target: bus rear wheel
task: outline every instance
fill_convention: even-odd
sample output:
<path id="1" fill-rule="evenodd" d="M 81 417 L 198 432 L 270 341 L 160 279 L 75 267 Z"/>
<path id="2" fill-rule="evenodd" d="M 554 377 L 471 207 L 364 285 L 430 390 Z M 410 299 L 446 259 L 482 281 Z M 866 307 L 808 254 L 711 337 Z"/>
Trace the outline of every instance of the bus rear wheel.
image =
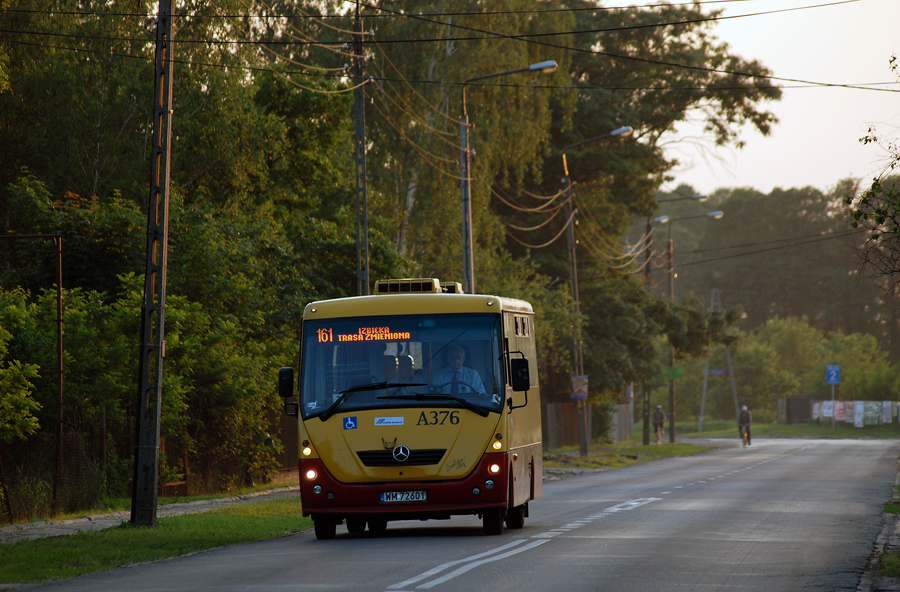
<path id="1" fill-rule="evenodd" d="M 525 504 L 508 509 L 506 515 L 506 520 L 505 520 L 507 528 L 512 529 L 522 529 L 524 526 L 526 510 Z"/>
<path id="2" fill-rule="evenodd" d="M 366 528 L 366 521 L 364 518 L 356 517 L 347 517 L 346 520 L 346 526 L 349 533 L 354 534 L 360 534 L 364 532 Z"/>
<path id="3" fill-rule="evenodd" d="M 327 516 L 318 516 L 314 515 L 313 518 L 315 535 L 318 540 L 329 540 L 334 538 L 336 533 L 336 522 L 334 519 Z"/>
<path id="4" fill-rule="evenodd" d="M 370 518 L 368 521 L 368 527 L 370 532 L 374 534 L 381 535 L 386 531 L 387 525 L 387 520 L 379 518 Z"/>
<path id="5" fill-rule="evenodd" d="M 504 511 L 500 508 L 492 508 L 484 511 L 483 516 L 483 528 L 486 535 L 502 535 Z"/>

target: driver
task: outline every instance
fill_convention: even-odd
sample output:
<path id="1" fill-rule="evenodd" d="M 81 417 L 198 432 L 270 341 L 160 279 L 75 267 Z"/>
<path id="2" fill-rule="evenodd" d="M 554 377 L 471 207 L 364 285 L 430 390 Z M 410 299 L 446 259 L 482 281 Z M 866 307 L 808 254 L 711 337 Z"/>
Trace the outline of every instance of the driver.
<path id="1" fill-rule="evenodd" d="M 445 356 L 448 366 L 436 373 L 433 378 L 433 383 L 443 393 L 447 394 L 470 393 L 474 392 L 484 394 L 485 389 L 478 372 L 463 365 L 465 361 L 465 351 L 463 347 L 456 345 L 451 345 L 446 350 Z"/>

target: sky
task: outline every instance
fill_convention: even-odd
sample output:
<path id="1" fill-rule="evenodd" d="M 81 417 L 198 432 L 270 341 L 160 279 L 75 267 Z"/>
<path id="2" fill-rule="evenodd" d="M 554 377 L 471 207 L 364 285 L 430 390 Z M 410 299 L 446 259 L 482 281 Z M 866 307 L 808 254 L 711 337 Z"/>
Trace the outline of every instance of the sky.
<path id="1" fill-rule="evenodd" d="M 784 88 L 781 101 L 762 104 L 780 120 L 766 137 L 748 125 L 741 130 L 741 139 L 747 143 L 743 149 L 715 147 L 709 140 L 698 144 L 691 139 L 703 134 L 701 127 L 684 124 L 669 139 L 668 155 L 682 163 L 673 173 L 675 180 L 662 188 L 669 191 L 686 182 L 700 193 L 710 193 L 721 187 L 751 187 L 768 194 L 772 189 L 812 186 L 825 192 L 847 177 L 861 179 L 865 186 L 884 166 L 885 151 L 876 145 L 863 146 L 859 141 L 873 124 L 878 132 L 900 141 L 900 74 L 892 73 L 889 64 L 891 54 L 900 54 L 900 0 L 861 0 L 828 6 L 840 0 L 748 0 L 705 5 L 706 9 L 723 8 L 725 17 L 803 7 L 807 9 L 720 21 L 714 30 L 719 39 L 728 43 L 734 52 L 746 59 L 756 59 L 768 67 L 774 76 L 833 84 L 894 83 L 875 87 L 892 89 L 898 92 L 822 87 Z M 648 4 L 610 0 L 607 6 Z M 784 86 L 799 86 L 791 82 L 780 82 Z"/>

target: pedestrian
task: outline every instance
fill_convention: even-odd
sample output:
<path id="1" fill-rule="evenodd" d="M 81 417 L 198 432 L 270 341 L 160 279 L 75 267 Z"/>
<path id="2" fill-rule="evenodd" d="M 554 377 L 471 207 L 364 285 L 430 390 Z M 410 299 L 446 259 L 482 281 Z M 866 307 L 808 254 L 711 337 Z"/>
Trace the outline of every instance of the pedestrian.
<path id="1" fill-rule="evenodd" d="M 743 441 L 743 446 L 746 447 L 751 444 L 751 432 L 752 418 L 751 414 L 747 408 L 747 406 L 742 406 L 738 421 L 739 431 L 741 437 Z"/>

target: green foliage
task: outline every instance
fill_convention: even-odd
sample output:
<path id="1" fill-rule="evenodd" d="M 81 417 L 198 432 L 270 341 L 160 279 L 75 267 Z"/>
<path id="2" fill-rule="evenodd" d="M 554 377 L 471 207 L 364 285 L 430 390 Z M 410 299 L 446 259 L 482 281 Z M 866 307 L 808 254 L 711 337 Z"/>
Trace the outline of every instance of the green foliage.
<path id="1" fill-rule="evenodd" d="M 23 364 L 17 360 L 7 361 L 8 345 L 13 336 L 11 332 L 22 326 L 27 315 L 28 306 L 24 293 L 19 291 L 10 293 L 0 292 L 0 442 L 8 443 L 16 439 L 25 438 L 40 427 L 35 415 L 41 406 L 32 398 L 33 382 L 38 377 L 38 366 L 31 364 Z"/>
<path id="2" fill-rule="evenodd" d="M 146 241 L 146 218 L 133 202 L 123 199 L 117 194 L 103 202 L 97 197 L 86 198 L 68 192 L 54 201 L 46 184 L 25 171 L 7 190 L 10 226 L 20 234 L 59 234 L 63 236 L 63 286 L 76 286 L 101 292 L 117 293 L 119 274 L 142 272 L 144 259 L 141 253 Z M 7 245 L 13 264 L 0 271 L 0 280 L 7 285 L 22 285 L 34 292 L 56 283 L 57 265 L 56 251 L 51 242 L 22 241 L 12 241 Z"/>
<path id="3" fill-rule="evenodd" d="M 727 341 L 734 314 L 710 315 L 695 297 L 670 306 L 631 274 L 635 262 L 616 260 L 630 220 L 654 210 L 654 190 L 676 163 L 666 159 L 659 138 L 699 112 L 716 144 L 735 143 L 745 123 L 766 134 L 774 118 L 759 106 L 780 93 L 754 84 L 767 69 L 735 55 L 714 37 L 700 5 L 547 13 L 533 0 L 505 0 L 499 3 L 456 2 L 451 8 L 466 13 L 450 20 L 397 18 L 365 21 L 379 39 L 450 39 L 440 42 L 367 45 L 366 73 L 374 78 L 364 87 L 367 122 L 369 239 L 371 278 L 413 276 L 461 280 L 458 119 L 461 106 L 460 81 L 553 58 L 561 65 L 553 75 L 522 73 L 466 86 L 473 164 L 472 194 L 477 290 L 527 299 L 535 305 L 542 389 L 550 401 L 568 396 L 573 333 L 581 330 L 593 399 L 608 404 L 629 384 L 656 375 L 656 346 L 663 336 L 684 357 L 697 356 L 711 343 Z M 295 360 L 300 313 L 311 300 L 356 295 L 354 156 L 349 80 L 341 78 L 347 53 L 296 41 L 341 37 L 308 14 L 347 10 L 344 2 L 248 4 L 227 0 L 179 6 L 175 46 L 175 96 L 163 414 L 166 476 L 184 472 L 180 457 L 187 452 L 196 482 L 220 485 L 256 479 L 271 469 L 281 442 L 271 419 L 280 411 L 273 387 L 274 370 Z M 61 13 L 50 0 L 20 0 L 17 11 L 0 12 L 0 30 L 43 30 L 73 41 L 62 44 L 11 43 L 0 33 L 0 127 L 6 131 L 0 150 L 0 221 L 3 232 L 63 234 L 65 305 L 66 426 L 84 433 L 106 420 L 109 481 L 118 490 L 127 484 L 142 285 L 150 129 L 151 63 L 122 56 L 151 56 L 153 19 L 124 16 L 114 5 L 85 0 L 77 13 Z M 54 253 L 22 242 L 0 245 L 0 285 L 21 286 L 28 311 L 9 336 L 9 367 L 52 366 Z M 531 226 L 543 221 L 531 208 L 549 200 L 523 197 L 522 186 L 535 195 L 557 193 L 562 147 L 626 124 L 634 125 L 638 134 L 574 152 L 570 161 L 579 213 L 580 315 L 572 314 L 566 250 L 558 238 L 562 217 L 534 232 L 521 244 L 510 238 L 510 225 Z M 543 38 L 550 45 L 494 36 L 608 28 L 660 21 L 686 21 L 676 29 L 657 27 Z M 50 378 L 33 377 L 34 416 L 46 427 L 55 408 Z M 446 12 L 447 3 L 422 1 L 403 8 L 405 12 Z M 204 18 L 265 12 L 273 18 Z M 154 4 L 141 0 L 133 12 L 153 13 Z M 328 20 L 329 25 L 347 31 L 350 18 Z M 193 43 L 206 40 L 254 43 Z M 591 7 L 575 0 L 566 7 Z"/>
<path id="4" fill-rule="evenodd" d="M 3 47 L 0 45 L 0 94 L 9 89 L 9 84 L 8 75 L 6 71 L 9 58 Z M 0 0 L 0 11 L 5 10 L 12 2 L 12 0 Z"/>
<path id="5" fill-rule="evenodd" d="M 850 207 L 851 227 L 856 228 L 861 226 L 869 232 L 865 249 L 866 261 L 877 275 L 893 275 L 899 271 L 894 256 L 900 246 L 900 181 L 894 173 L 900 162 L 900 145 L 895 139 L 879 134 L 874 126 L 870 126 L 867 134 L 859 140 L 862 145 L 879 144 L 886 153 L 887 163 L 880 175 L 874 178 L 869 189 L 859 195 L 849 194 L 844 195 L 844 203 Z M 895 53 L 889 60 L 890 67 L 895 75 L 900 75 L 900 61 Z"/>
<path id="6" fill-rule="evenodd" d="M 812 325 L 807 318 L 788 317 L 772 319 L 749 334 L 739 333 L 737 341 L 730 348 L 739 405 L 746 405 L 753 411 L 755 420 L 776 417 L 776 401 L 797 394 L 806 394 L 821 399 L 830 398 L 830 388 L 825 379 L 825 367 L 829 364 L 839 364 L 841 369 L 841 383 L 837 388 L 836 397 L 841 400 L 897 400 L 897 388 L 900 383 L 900 368 L 891 364 L 873 336 L 861 333 L 846 334 L 839 331 L 826 334 Z M 680 410 L 693 418 L 699 415 L 705 357 L 684 361 L 685 369 L 684 379 L 676 382 Z M 712 418 L 735 418 L 735 409 L 728 375 L 708 377 L 705 416 Z M 710 368 L 727 369 L 725 345 L 712 347 L 710 354 Z"/>

